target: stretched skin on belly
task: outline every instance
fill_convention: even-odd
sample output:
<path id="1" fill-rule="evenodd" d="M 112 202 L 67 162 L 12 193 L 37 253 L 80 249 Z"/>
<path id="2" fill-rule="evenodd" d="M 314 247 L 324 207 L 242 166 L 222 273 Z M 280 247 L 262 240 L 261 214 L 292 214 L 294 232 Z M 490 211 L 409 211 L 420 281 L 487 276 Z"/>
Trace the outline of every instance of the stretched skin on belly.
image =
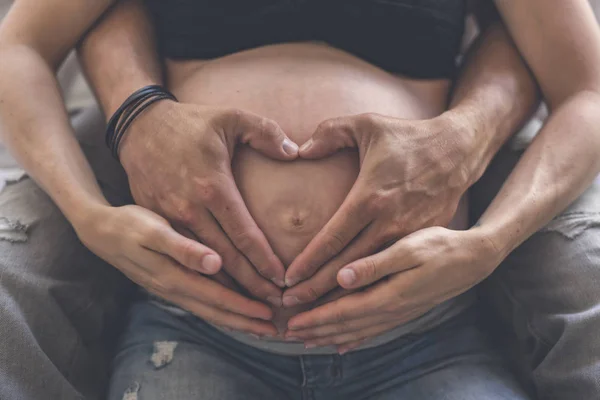
<path id="1" fill-rule="evenodd" d="M 234 107 L 257 113 L 277 121 L 290 138 L 300 144 L 308 140 L 319 124 L 329 118 L 370 112 L 410 119 L 431 118 L 443 110 L 448 86 L 447 82 L 437 83 L 418 82 L 396 77 L 344 52 L 320 44 L 287 44 L 260 48 L 200 64 L 195 68 L 186 65 L 178 75 L 177 68 L 169 70 L 170 87 L 182 102 Z M 347 195 L 359 172 L 359 160 L 356 150 L 344 150 L 322 160 L 299 160 L 291 162 L 281 162 L 270 159 L 245 146 L 239 146 L 233 161 L 233 173 L 243 198 L 251 214 L 284 264 L 288 265 L 333 215 Z M 288 310 L 286 318 L 300 310 Z"/>

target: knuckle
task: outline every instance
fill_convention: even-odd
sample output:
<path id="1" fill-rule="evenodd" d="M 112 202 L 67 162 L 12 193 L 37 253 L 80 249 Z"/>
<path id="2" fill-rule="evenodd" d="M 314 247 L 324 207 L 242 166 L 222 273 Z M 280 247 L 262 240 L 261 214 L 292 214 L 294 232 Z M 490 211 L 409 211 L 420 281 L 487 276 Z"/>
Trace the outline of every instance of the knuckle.
<path id="1" fill-rule="evenodd" d="M 268 289 L 269 284 L 265 281 L 259 278 L 254 279 L 250 279 L 243 283 L 244 288 L 251 294 L 261 299 L 266 299 L 269 295 L 269 287 Z"/>
<path id="2" fill-rule="evenodd" d="M 340 125 L 339 121 L 336 119 L 331 119 L 321 122 L 318 126 L 317 131 L 320 132 L 326 133 L 331 131 L 335 131 Z"/>
<path id="3" fill-rule="evenodd" d="M 223 296 L 211 296 L 209 300 L 209 304 L 212 306 L 222 310 L 227 309 L 227 304 L 225 300 L 224 301 Z"/>
<path id="4" fill-rule="evenodd" d="M 336 255 L 342 251 L 345 246 L 345 241 L 343 235 L 338 232 L 333 232 L 328 234 L 327 239 L 325 243 L 325 252 L 328 256 L 330 258 Z"/>
<path id="5" fill-rule="evenodd" d="M 366 209 L 368 213 L 373 214 L 378 214 L 390 208 L 393 202 L 393 196 L 390 191 L 382 190 L 376 190 L 371 193 L 368 197 L 366 201 Z"/>
<path id="6" fill-rule="evenodd" d="M 192 259 L 192 255 L 194 252 L 194 246 L 192 242 L 187 240 L 185 240 L 178 243 L 178 250 L 177 250 L 179 253 L 177 257 L 183 261 L 185 266 L 187 266 L 191 264 Z"/>
<path id="7" fill-rule="evenodd" d="M 392 314 L 396 313 L 398 308 L 398 305 L 393 302 L 384 302 L 378 306 L 379 309 L 385 313 Z M 397 301 L 403 300 L 402 298 L 398 298 Z"/>
<path id="8" fill-rule="evenodd" d="M 244 270 L 248 265 L 246 258 L 239 252 L 234 249 L 230 249 L 230 250 L 223 254 L 224 265 L 224 269 L 233 277 L 239 276 Z"/>
<path id="9" fill-rule="evenodd" d="M 222 190 L 221 185 L 217 182 L 211 179 L 196 179 L 195 182 L 195 188 L 198 198 L 205 204 L 215 204 L 221 200 L 222 196 Z M 187 208 L 190 209 L 189 205 Z"/>
<path id="10" fill-rule="evenodd" d="M 360 271 L 364 278 L 377 278 L 378 274 L 378 267 L 375 261 L 371 258 L 368 258 L 363 261 L 363 263 L 362 267 Z"/>
<path id="11" fill-rule="evenodd" d="M 174 281 L 169 278 L 162 276 L 152 277 L 149 282 L 150 287 L 154 289 L 153 290 L 162 295 L 168 295 L 173 293 L 176 289 L 176 285 Z"/>
<path id="12" fill-rule="evenodd" d="M 191 206 L 187 205 L 176 210 L 174 219 L 178 222 L 186 226 L 192 225 L 196 222 L 197 216 L 196 218 L 196 213 Z"/>
<path id="13" fill-rule="evenodd" d="M 148 226 L 144 229 L 143 234 L 147 240 L 147 241 L 154 242 L 154 243 L 162 241 L 165 231 L 164 227 L 161 226 L 156 224 L 151 224 L 153 225 Z"/>
<path id="14" fill-rule="evenodd" d="M 346 318 L 344 312 L 340 310 L 333 312 L 332 318 L 334 322 L 334 323 L 341 324 L 343 324 L 342 325 L 346 323 Z"/>
<path id="15" fill-rule="evenodd" d="M 358 116 L 358 121 L 364 129 L 365 128 L 369 128 L 374 126 L 378 124 L 380 118 L 380 114 L 369 112 L 371 113 L 364 113 Z"/>
<path id="16" fill-rule="evenodd" d="M 272 137 L 278 137 L 282 134 L 279 131 L 279 125 L 274 121 L 270 119 L 266 118 L 261 118 L 259 125 L 259 133 L 260 139 L 269 139 Z"/>
<path id="17" fill-rule="evenodd" d="M 315 301 L 319 299 L 321 295 L 320 293 L 315 287 L 309 286 L 306 291 L 309 301 Z"/>
<path id="18" fill-rule="evenodd" d="M 259 243 L 259 233 L 254 229 L 247 230 L 242 230 L 232 233 L 232 240 L 234 241 L 235 245 L 242 253 L 247 254 L 251 253 L 257 249 L 257 243 Z"/>
<path id="19" fill-rule="evenodd" d="M 239 126 L 244 116 L 244 112 L 238 108 L 229 108 L 224 110 L 220 116 L 220 119 L 223 124 L 227 123 L 234 127 L 234 130 Z"/>

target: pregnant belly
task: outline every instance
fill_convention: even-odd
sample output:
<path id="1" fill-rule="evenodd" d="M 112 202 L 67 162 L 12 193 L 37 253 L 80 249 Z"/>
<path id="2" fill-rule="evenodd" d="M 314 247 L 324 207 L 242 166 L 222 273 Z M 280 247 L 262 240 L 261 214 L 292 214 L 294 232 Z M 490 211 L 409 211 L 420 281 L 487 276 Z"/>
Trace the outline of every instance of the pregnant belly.
<path id="1" fill-rule="evenodd" d="M 171 89 L 182 102 L 234 107 L 253 112 L 275 120 L 293 141 L 302 144 L 310 137 L 320 122 L 329 118 L 370 112 L 410 119 L 432 118 L 443 110 L 448 87 L 446 81 L 426 82 L 403 79 L 381 70 L 349 54 L 323 45 L 309 43 L 270 46 L 239 53 L 208 62 L 169 64 L 169 80 Z M 247 147 L 242 146 L 237 149 L 233 162 L 233 172 L 240 191 L 251 214 L 284 264 L 288 265 L 324 225 L 339 207 L 356 179 L 360 164 L 355 150 L 342 151 L 322 160 L 281 162 L 267 158 Z"/>

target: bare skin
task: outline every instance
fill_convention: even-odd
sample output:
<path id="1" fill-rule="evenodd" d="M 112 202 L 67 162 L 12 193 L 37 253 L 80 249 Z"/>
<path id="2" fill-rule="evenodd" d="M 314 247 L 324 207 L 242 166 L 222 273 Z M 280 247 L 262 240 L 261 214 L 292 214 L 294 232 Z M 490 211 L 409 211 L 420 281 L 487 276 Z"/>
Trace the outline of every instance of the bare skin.
<path id="1" fill-rule="evenodd" d="M 449 88 L 449 80 L 417 81 L 390 74 L 349 54 L 322 44 L 287 44 L 258 48 L 207 62 L 201 61 L 167 62 L 168 85 L 180 101 L 187 103 L 219 107 L 225 106 L 244 109 L 276 121 L 294 142 L 303 143 L 309 139 L 322 121 L 339 116 L 371 113 L 406 119 L 429 119 L 439 115 L 444 110 Z M 246 146 L 241 146 L 236 151 L 233 161 L 233 173 L 240 192 L 251 215 L 284 265 L 289 265 L 338 209 L 354 183 L 359 172 L 359 158 L 357 152 L 351 150 L 340 152 L 319 160 L 299 160 L 283 162 L 266 157 Z M 293 307 L 285 310 L 286 318 L 312 305 Z M 276 310 L 275 323 L 285 327 L 283 312 Z M 465 218 L 454 225 L 458 229 L 466 228 Z"/>
<path id="2" fill-rule="evenodd" d="M 325 291 L 338 283 L 349 289 L 361 282 L 344 281 L 341 267 L 350 266 L 358 276 L 380 276 L 378 265 L 396 265 L 394 278 L 368 292 L 350 295 L 290 320 L 290 328 L 307 330 L 307 337 L 321 336 L 331 343 L 350 343 L 367 338 L 472 286 L 491 272 L 510 249 L 518 245 L 576 197 L 600 170 L 596 130 L 600 88 L 597 68 L 600 63 L 597 27 L 586 2 L 540 1 L 497 1 L 522 51 L 553 108 L 553 116 L 476 229 L 463 232 L 441 228 L 420 231 L 379 254 L 378 263 L 369 258 L 348 266 L 365 252 L 365 237 L 352 243 L 349 251 L 329 261 L 318 258 L 331 258 L 344 247 L 339 243 L 340 232 L 354 232 L 371 218 L 381 229 L 368 232 L 380 244 L 407 233 L 405 224 L 398 225 L 412 204 L 424 204 L 426 225 L 445 225 L 468 185 L 479 176 L 499 146 L 521 122 L 534 102 L 529 75 L 518 66 L 515 80 L 515 64 L 489 64 L 469 78 L 480 85 L 456 90 L 460 95 L 442 120 L 407 121 L 392 117 L 376 118 L 357 115 L 321 125 L 314 136 L 321 145 L 300 151 L 302 158 L 321 157 L 342 147 L 357 146 L 361 157 L 361 175 L 346 201 L 365 214 L 348 214 L 318 236 L 297 267 L 306 276 L 318 269 L 313 286 Z M 257 148 L 283 159 L 295 158 L 284 150 L 285 137 L 275 123 L 237 109 L 165 104 L 150 109 L 146 119 L 135 124 L 121 152 L 131 182 L 143 188 L 143 176 L 133 173 L 156 161 L 169 147 L 160 145 L 165 121 L 171 123 L 169 141 L 180 145 L 168 159 L 183 157 L 209 196 L 204 198 L 187 189 L 191 183 L 174 180 L 181 190 L 155 185 L 158 191 L 139 203 L 167 217 L 169 221 L 137 206 L 112 208 L 105 201 L 71 132 L 53 74 L 66 53 L 111 2 L 19 0 L 0 30 L 0 117 L 7 133 L 4 139 L 18 159 L 63 210 L 86 245 L 143 286 L 214 323 L 259 334 L 273 332 L 272 327 L 255 319 L 270 319 L 272 314 L 263 304 L 247 299 L 194 272 L 202 268 L 202 258 L 219 254 L 246 266 L 240 283 L 264 296 L 279 293 L 277 287 L 256 284 L 257 275 L 246 268 L 252 264 L 266 279 L 281 279 L 282 270 L 261 231 L 249 219 L 227 172 L 234 143 L 242 139 L 252 145 L 267 137 Z M 128 95 L 143 84 L 161 83 L 160 67 L 146 39 L 132 48 L 127 35 L 112 42 L 111 51 L 99 54 L 97 61 L 106 58 L 104 68 L 118 72 L 111 84 L 95 86 L 108 114 Z M 234 201 L 237 221 L 224 219 L 224 225 L 244 229 L 204 232 L 209 211 L 218 217 L 223 200 Z M 417 146 L 393 146 L 394 157 L 389 157 L 390 148 L 372 141 L 374 132 L 394 144 L 407 130 L 419 132 L 424 125 L 431 134 Z M 428 172 L 417 188 L 398 183 L 395 171 L 409 172 L 403 161 L 409 160 Z M 228 242 L 223 248 L 202 246 L 176 233 L 167 222 L 182 223 L 204 241 Z M 215 151 L 215 140 L 221 141 L 217 165 L 198 155 L 198 149 Z M 177 178 L 180 164 L 156 162 L 158 168 Z M 375 174 L 377 169 L 363 168 L 387 159 L 386 174 Z M 529 102 L 513 109 L 516 93 L 528 93 Z M 234 130 L 241 120 L 253 137 L 244 137 Z M 180 195 L 175 203 L 151 203 L 174 193 Z M 420 254 L 416 264 L 403 265 L 397 261 L 414 259 L 406 254 Z M 311 286 L 297 287 L 295 295 L 311 294 Z M 379 318 L 379 324 L 367 323 L 362 313 Z M 493 80 L 479 79 L 490 71 L 500 72 Z M 394 189 L 371 197 L 369 189 Z M 439 191 L 443 196 L 418 196 L 421 189 L 426 193 Z M 547 16 L 532 23 L 522 16 Z M 418 220 L 408 231 L 424 228 Z M 158 177 L 144 188 L 148 189 L 164 177 Z M 155 126 L 140 136 L 141 128 Z M 526 196 L 521 195 L 523 186 L 529 189 Z M 99 73 L 106 78 L 116 75 L 110 73 Z M 440 188 L 440 181 L 453 183 Z M 322 253 L 320 247 L 336 250 Z M 327 327 L 325 334 L 313 331 Z"/>
<path id="3" fill-rule="evenodd" d="M 0 117 L 6 131 L 5 142 L 29 173 L 47 191 L 73 225 L 80 238 L 91 250 L 148 290 L 217 325 L 261 335 L 275 334 L 270 307 L 224 287 L 228 274 L 250 294 L 266 303 L 281 302 L 281 291 L 269 280 L 284 272 L 262 232 L 251 219 L 233 179 L 229 166 L 236 143 L 243 140 L 273 158 L 294 159 L 285 149 L 286 136 L 275 121 L 238 108 L 161 102 L 151 108 L 133 124 L 120 152 L 137 203 L 143 206 L 112 207 L 105 201 L 71 131 L 53 74 L 68 50 L 112 2 L 96 2 L 53 0 L 39 4 L 30 0 L 18 0 L 0 30 Z M 361 114 L 348 118 L 362 127 L 374 123 L 372 132 L 391 138 L 417 139 L 411 144 L 369 151 L 369 165 L 383 156 L 393 163 L 388 173 L 404 169 L 403 162 L 427 173 L 419 179 L 421 185 L 442 194 L 419 202 L 427 212 L 423 220 L 447 224 L 469 182 L 478 177 L 497 150 L 526 117 L 536 100 L 531 77 L 506 37 L 500 37 L 500 58 L 481 51 L 470 60 L 475 66 L 457 82 L 452 109 L 438 119 L 410 120 Z M 131 92 L 146 84 L 163 84 L 160 65 L 152 39 L 152 29 L 138 1 L 123 1 L 87 36 L 82 47 L 82 59 L 104 110 L 109 116 Z M 223 269 L 212 280 L 195 272 L 215 273 L 215 268 L 207 269 L 203 259 L 217 254 L 223 258 Z M 401 185 L 397 193 L 418 200 L 419 190 Z M 335 272 L 328 268 L 322 291 L 335 282 Z M 469 175 L 448 187 L 447 177 L 457 172 Z M 307 303 L 319 296 L 304 287 Z M 340 124 L 323 123 L 318 126 L 334 128 Z M 414 220 L 412 229 L 418 229 L 421 222 Z M 187 238 L 203 240 L 207 247 Z M 404 134 L 417 131 L 420 135 Z"/>

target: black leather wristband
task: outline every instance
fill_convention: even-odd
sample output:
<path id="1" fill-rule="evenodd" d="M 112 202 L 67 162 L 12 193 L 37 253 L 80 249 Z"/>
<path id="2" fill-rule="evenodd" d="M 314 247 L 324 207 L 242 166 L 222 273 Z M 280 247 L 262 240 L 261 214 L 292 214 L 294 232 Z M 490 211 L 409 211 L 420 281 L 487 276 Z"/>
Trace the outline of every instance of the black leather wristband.
<path id="1" fill-rule="evenodd" d="M 116 111 L 110 119 L 107 125 L 106 134 L 106 144 L 115 158 L 119 160 L 119 146 L 127 130 L 133 121 L 145 110 L 151 105 L 159 101 L 167 99 L 177 101 L 175 96 L 159 85 L 149 85 L 138 90 L 128 97 L 120 107 Z"/>

